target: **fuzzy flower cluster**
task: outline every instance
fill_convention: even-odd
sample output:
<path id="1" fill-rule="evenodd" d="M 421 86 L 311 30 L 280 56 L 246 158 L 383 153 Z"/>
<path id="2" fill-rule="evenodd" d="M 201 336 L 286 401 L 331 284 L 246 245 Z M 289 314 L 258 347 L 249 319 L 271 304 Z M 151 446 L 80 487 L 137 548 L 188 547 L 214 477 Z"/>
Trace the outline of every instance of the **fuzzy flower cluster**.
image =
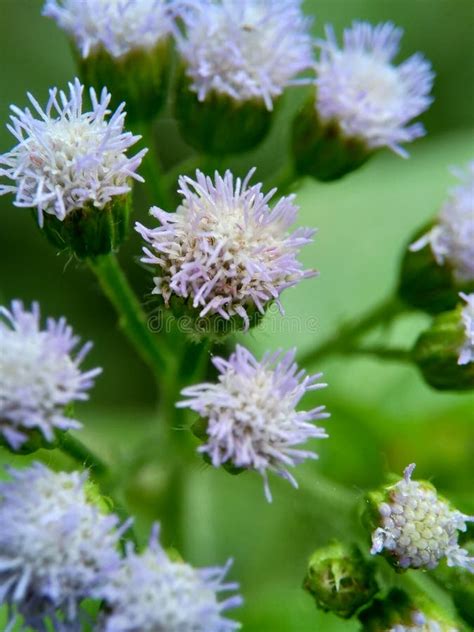
<path id="1" fill-rule="evenodd" d="M 164 0 L 46 0 L 43 11 L 44 15 L 53 18 L 61 28 L 74 39 L 84 58 L 102 48 L 114 57 L 119 57 L 138 49 L 151 49 L 161 40 L 169 35 L 173 29 L 173 22 L 170 11 L 170 5 Z"/>
<path id="2" fill-rule="evenodd" d="M 466 303 L 461 312 L 461 317 L 464 328 L 465 336 L 465 340 L 463 345 L 461 348 L 458 360 L 458 365 L 465 365 L 474 362 L 474 293 L 469 295 L 460 292 L 460 296 Z"/>
<path id="3" fill-rule="evenodd" d="M 187 399 L 178 403 L 178 407 L 188 407 L 207 420 L 207 441 L 198 450 L 206 454 L 215 468 L 227 463 L 237 468 L 254 469 L 263 477 L 267 501 L 272 502 L 268 481 L 268 472 L 273 472 L 287 480 L 296 488 L 297 482 L 287 469 L 309 458 L 318 458 L 314 452 L 296 448 L 308 440 L 328 437 L 325 430 L 314 425 L 312 421 L 329 417 L 323 405 L 308 411 L 297 411 L 296 407 L 306 392 L 323 388 L 327 385 L 318 381 L 323 374 L 308 375 L 294 363 L 295 351 L 268 353 L 259 361 L 245 348 L 239 345 L 228 360 L 220 357 L 213 358 L 213 363 L 219 372 L 219 383 L 203 383 L 183 389 L 182 394 Z"/>
<path id="4" fill-rule="evenodd" d="M 192 82 L 191 89 L 196 92 L 199 100 L 203 101 L 212 92 L 229 96 L 237 101 L 262 100 L 268 110 L 272 110 L 274 101 L 287 86 L 302 82 L 296 76 L 313 66 L 312 39 L 309 33 L 310 20 L 304 17 L 301 7 L 301 0 L 280 0 L 276 2 L 269 0 L 202 0 L 197 3 L 190 3 L 190 7 L 183 15 L 187 34 L 178 38 L 178 47 L 186 65 L 186 71 Z"/>
<path id="5" fill-rule="evenodd" d="M 279 296 L 284 289 L 296 285 L 300 280 L 315 275 L 314 271 L 303 269 L 296 256 L 302 246 L 309 243 L 315 230 L 300 227 L 290 234 L 289 229 L 295 221 L 298 209 L 293 202 L 294 196 L 282 197 L 272 209 L 268 205 L 276 190 L 263 195 L 260 184 L 249 186 L 249 181 L 255 170 L 253 168 L 243 181 L 227 171 L 223 177 L 216 173 L 213 181 L 197 170 L 197 180 L 182 175 L 179 180 L 182 202 L 175 213 L 168 213 L 154 206 L 150 212 L 160 222 L 160 226 L 151 230 L 138 223 L 136 229 L 152 249 L 144 247 L 143 262 L 157 265 L 160 270 L 155 282 L 153 293 L 161 295 L 167 305 L 173 294 L 189 301 L 202 317 L 208 314 L 218 314 L 227 320 L 236 315 L 242 318 L 247 329 L 250 323 L 248 310 L 264 313 L 266 304 L 274 300 L 280 307 Z"/>
<path id="6" fill-rule="evenodd" d="M 132 158 L 127 157 L 126 152 L 140 137 L 124 131 L 125 112 L 123 103 L 111 117 L 108 107 L 111 96 L 104 87 L 99 97 L 91 87 L 90 96 L 93 110 L 83 112 L 83 99 L 84 87 L 77 78 L 69 86 L 69 94 L 54 88 L 50 90 L 48 103 L 44 111 L 32 95 L 28 94 L 34 113 L 28 107 L 23 111 L 12 105 L 11 125 L 6 126 L 19 143 L 12 150 L 0 157 L 0 176 L 12 181 L 14 185 L 0 185 L 0 194 L 14 193 L 16 207 L 37 208 L 39 225 L 43 224 L 43 213 L 52 214 L 62 221 L 70 212 L 88 205 L 101 209 L 115 196 L 125 194 L 131 190 L 131 178 L 144 181 L 136 172 L 146 151 L 142 150 Z"/>
<path id="7" fill-rule="evenodd" d="M 456 169 L 452 172 L 461 180 L 458 185 L 452 189 L 440 212 L 435 226 L 425 235 L 409 247 L 413 251 L 417 251 L 429 245 L 438 265 L 448 265 L 452 268 L 455 279 L 461 283 L 474 281 L 474 160 L 469 163 L 465 169 Z"/>
<path id="8" fill-rule="evenodd" d="M 410 478 L 416 465 L 412 464 L 405 469 L 403 478 L 389 490 L 389 500 L 379 505 L 380 525 L 372 535 L 372 555 L 387 550 L 401 568 L 421 568 L 432 569 L 436 567 L 441 559 L 446 558 L 448 566 L 460 566 L 474 572 L 474 558 L 469 557 L 467 552 L 458 545 L 458 531 L 466 531 L 466 522 L 474 521 L 474 517 L 467 516 L 456 510 L 452 510 L 449 504 L 437 495 L 436 490 L 428 483 L 414 481 Z"/>
<path id="9" fill-rule="evenodd" d="M 403 31 L 389 22 L 374 26 L 365 22 L 354 22 L 352 28 L 344 30 L 344 45 L 340 49 L 335 35 L 331 27 L 326 28 L 326 40 L 319 40 L 320 57 L 316 64 L 317 108 L 321 120 L 326 123 L 335 122 L 345 137 L 363 140 L 368 147 L 374 149 L 386 146 L 403 157 L 408 155 L 400 144 L 412 141 L 426 133 L 421 123 L 409 124 L 411 120 L 427 109 L 432 101 L 430 94 L 434 77 L 430 64 L 419 54 L 414 55 L 398 66 L 393 65 L 392 60 L 398 52 Z"/>
<path id="10" fill-rule="evenodd" d="M 37 463 L 25 470 L 9 470 L 11 479 L 0 483 L 0 604 L 7 604 L 13 612 L 17 611 L 24 616 L 26 624 L 37 630 L 47 629 L 40 623 L 46 614 L 55 620 L 57 614 L 70 625 L 63 627 L 70 632 L 81 629 L 77 621 L 79 601 L 92 595 L 92 591 L 102 584 L 106 575 L 121 562 L 116 546 L 124 528 L 116 529 L 118 520 L 115 516 L 102 514 L 96 506 L 88 500 L 86 477 L 77 473 L 56 473 Z"/>
<path id="11" fill-rule="evenodd" d="M 239 589 L 237 584 L 223 582 L 231 563 L 222 568 L 210 568 L 196 569 L 186 563 L 179 561 L 173 561 L 161 547 L 155 530 L 148 548 L 141 554 L 135 553 L 132 546 L 128 547 L 127 554 L 120 567 L 109 574 L 107 582 L 96 591 L 96 596 L 105 602 L 106 607 L 97 627 L 98 632 L 149 632 L 153 631 L 174 632 L 231 632 L 241 627 L 238 623 L 224 617 L 222 612 L 240 606 L 243 600 L 236 595 L 218 602 L 218 593 Z"/>
<path id="12" fill-rule="evenodd" d="M 58 320 L 48 319 L 45 328 L 41 329 L 39 304 L 34 303 L 28 311 L 20 301 L 13 301 L 10 310 L 0 306 L 0 434 L 13 449 L 18 449 L 27 441 L 29 432 L 34 429 L 39 431 L 48 442 L 53 442 L 55 429 L 64 430 L 81 427 L 79 423 L 65 415 L 65 407 L 76 401 L 88 399 L 87 391 L 93 386 L 94 379 L 102 370 L 97 368 L 81 373 L 80 364 L 92 346 L 89 341 L 74 356 L 73 351 L 80 341 L 63 317 Z"/>

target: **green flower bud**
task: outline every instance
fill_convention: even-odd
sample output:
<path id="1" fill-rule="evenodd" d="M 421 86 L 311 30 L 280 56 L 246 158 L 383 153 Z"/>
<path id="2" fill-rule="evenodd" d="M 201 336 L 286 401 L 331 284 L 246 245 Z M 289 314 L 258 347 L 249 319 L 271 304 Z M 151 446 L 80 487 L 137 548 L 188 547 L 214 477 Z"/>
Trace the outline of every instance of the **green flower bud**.
<path id="1" fill-rule="evenodd" d="M 362 612 L 359 616 L 364 632 L 392 632 L 396 630 L 439 630 L 439 632 L 461 632 L 462 627 L 438 606 L 421 596 L 409 597 L 404 591 L 393 588 L 384 600 L 376 599 L 371 606 Z"/>
<path id="2" fill-rule="evenodd" d="M 455 268 L 446 260 L 441 266 L 436 260 L 431 248 L 425 247 L 415 251 L 407 247 L 401 265 L 400 278 L 398 292 L 403 301 L 411 306 L 429 313 L 435 314 L 452 309 L 459 303 L 459 292 L 469 292 L 474 291 L 474 282 L 462 281 L 456 277 Z M 433 224 L 431 223 L 415 234 L 409 245 L 417 243 L 419 239 L 433 228 Z"/>
<path id="3" fill-rule="evenodd" d="M 440 390 L 472 390 L 474 386 L 474 363 L 472 359 L 466 358 L 466 362 L 462 362 L 464 348 L 470 346 L 465 324 L 463 320 L 463 311 L 469 308 L 459 305 L 456 309 L 438 315 L 434 319 L 430 327 L 419 336 L 413 351 L 413 357 L 427 383 L 434 388 Z"/>
<path id="4" fill-rule="evenodd" d="M 369 603 L 378 591 L 378 587 L 375 578 L 373 564 L 366 562 L 358 548 L 337 542 L 333 543 L 315 551 L 309 560 L 307 572 L 303 586 L 314 598 L 317 607 L 325 611 L 330 611 L 343 618 L 351 618 L 359 608 Z"/>
<path id="5" fill-rule="evenodd" d="M 344 137 L 337 122 L 323 123 L 318 116 L 314 97 L 311 97 L 305 104 L 294 120 L 292 134 L 292 148 L 297 172 L 301 175 L 309 175 L 321 181 L 330 181 L 338 179 L 362 166 L 369 159 L 373 152 L 361 139 Z"/>
<path id="6" fill-rule="evenodd" d="M 105 86 L 109 89 L 113 97 L 112 106 L 117 107 L 125 100 L 129 122 L 149 121 L 155 118 L 166 102 L 172 55 L 172 42 L 169 36 L 160 40 L 154 48 L 136 48 L 119 57 L 113 56 L 105 49 L 101 47 L 94 50 L 86 59 L 77 51 L 77 60 L 83 82 L 94 87 L 99 91 Z"/>
<path id="7" fill-rule="evenodd" d="M 187 77 L 183 67 L 177 82 L 175 102 L 175 112 L 183 138 L 193 147 L 208 154 L 219 156 L 247 151 L 258 145 L 266 136 L 271 128 L 274 112 L 267 109 L 263 100 L 255 99 L 239 101 L 227 95 L 218 93 L 214 91 L 209 93 L 203 101 L 199 100 L 197 94 L 190 89 L 191 82 Z"/>
<path id="8" fill-rule="evenodd" d="M 128 232 L 131 207 L 131 195 L 127 194 L 113 197 L 103 208 L 97 208 L 90 202 L 83 207 L 72 211 L 62 220 L 53 215 L 45 214 L 42 229 L 49 241 L 60 251 L 71 251 L 80 259 L 92 258 L 117 251 L 125 239 Z"/>

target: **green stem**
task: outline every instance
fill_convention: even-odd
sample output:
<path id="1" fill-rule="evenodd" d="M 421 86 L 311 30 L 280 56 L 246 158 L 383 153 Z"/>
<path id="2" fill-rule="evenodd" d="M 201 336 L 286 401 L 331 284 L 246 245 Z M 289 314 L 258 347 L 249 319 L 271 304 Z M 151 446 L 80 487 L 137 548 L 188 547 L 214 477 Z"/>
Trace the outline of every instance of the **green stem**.
<path id="1" fill-rule="evenodd" d="M 100 476 L 106 473 L 108 469 L 106 464 L 86 446 L 78 439 L 69 433 L 63 433 L 58 447 L 62 452 L 80 464 L 85 468 L 90 470 L 95 476 Z"/>
<path id="2" fill-rule="evenodd" d="M 145 313 L 136 297 L 119 265 L 115 255 L 111 254 L 89 260 L 89 266 L 97 278 L 102 289 L 116 310 L 119 317 L 119 323 L 124 333 L 142 358 L 149 366 L 161 382 L 166 382 L 170 364 L 173 364 L 173 359 L 169 354 L 165 355 L 164 346 L 160 344 L 148 327 Z"/>
<path id="3" fill-rule="evenodd" d="M 354 348 L 354 342 L 365 333 L 377 326 L 383 324 L 388 324 L 406 309 L 406 308 L 397 297 L 391 297 L 354 322 L 343 325 L 337 332 L 321 345 L 307 352 L 300 360 L 301 366 L 309 366 L 313 365 L 329 355 L 345 353 Z"/>
<path id="4" fill-rule="evenodd" d="M 348 348 L 344 350 L 344 353 L 354 355 L 367 355 L 386 360 L 404 363 L 412 363 L 412 355 L 410 350 L 377 346 L 372 346 Z"/>

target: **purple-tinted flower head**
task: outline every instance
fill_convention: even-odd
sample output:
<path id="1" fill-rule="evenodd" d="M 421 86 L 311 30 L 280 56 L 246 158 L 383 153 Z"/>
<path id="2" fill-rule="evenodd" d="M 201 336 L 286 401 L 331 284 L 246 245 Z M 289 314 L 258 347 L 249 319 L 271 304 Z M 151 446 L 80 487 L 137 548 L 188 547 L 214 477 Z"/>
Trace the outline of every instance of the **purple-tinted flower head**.
<path id="1" fill-rule="evenodd" d="M 287 86 L 302 82 L 296 76 L 313 66 L 312 39 L 309 33 L 310 20 L 304 17 L 301 7 L 301 0 L 280 0 L 276 2 L 269 0 L 203 0 L 191 4 L 183 16 L 186 27 L 186 36 L 178 38 L 178 47 L 186 65 L 186 71 L 191 81 L 191 89 L 196 92 L 199 100 L 203 102 L 210 93 L 224 94 L 238 101 L 258 100 L 263 102 L 268 110 L 272 110 L 274 99 L 281 95 Z"/>
<path id="2" fill-rule="evenodd" d="M 417 251 L 429 245 L 436 261 L 441 266 L 447 264 L 452 268 L 454 277 L 459 283 L 470 282 L 474 281 L 474 159 L 463 169 L 457 168 L 452 171 L 461 182 L 450 190 L 449 195 L 442 208 L 435 226 L 425 235 L 409 247 L 413 251 Z"/>
<path id="3" fill-rule="evenodd" d="M 92 107 L 91 111 L 83 111 L 83 98 L 84 86 L 76 79 L 69 86 L 69 94 L 54 88 L 50 90 L 48 103 L 44 111 L 32 95 L 28 94 L 34 112 L 27 108 L 23 111 L 12 105 L 11 125 L 6 126 L 19 143 L 11 151 L 0 156 L 0 176 L 12 181 L 13 185 L 0 185 L 0 194 L 14 193 L 16 207 L 37 209 L 39 225 L 43 225 L 43 213 L 52 214 L 62 221 L 70 213 L 87 205 L 101 209 L 116 196 L 128 193 L 131 189 L 131 179 L 144 180 L 135 172 L 141 162 L 145 149 L 129 159 L 125 152 L 141 138 L 124 131 L 125 112 L 123 103 L 112 115 L 108 107 L 111 96 L 104 87 L 99 96 L 91 87 L 90 96 Z"/>
<path id="4" fill-rule="evenodd" d="M 245 348 L 238 345 L 228 360 L 218 357 L 213 358 L 213 362 L 219 373 L 218 383 L 204 383 L 186 388 L 181 392 L 186 399 L 177 404 L 181 407 L 188 407 L 207 420 L 207 441 L 199 448 L 200 452 L 208 455 L 214 467 L 227 463 L 237 468 L 254 469 L 263 476 L 267 500 L 272 501 L 268 481 L 268 472 L 273 472 L 287 480 L 296 488 L 297 482 L 287 469 L 309 458 L 318 458 L 314 452 L 296 448 L 310 439 L 327 437 L 325 430 L 314 425 L 312 421 L 329 417 L 323 405 L 308 411 L 297 411 L 296 406 L 307 391 L 322 389 L 327 385 L 318 381 L 323 374 L 308 375 L 294 363 L 295 351 L 266 353 L 260 362 Z"/>
<path id="5" fill-rule="evenodd" d="M 463 344 L 460 350 L 458 361 L 458 365 L 465 365 L 474 362 L 474 293 L 468 295 L 460 292 L 460 296 L 466 303 L 461 312 L 461 317 L 465 335 Z"/>
<path id="6" fill-rule="evenodd" d="M 119 568 L 111 572 L 106 581 L 96 590 L 96 596 L 105 602 L 105 611 L 98 624 L 98 632 L 232 632 L 241 626 L 222 615 L 227 610 L 241 605 L 242 599 L 237 595 L 218 601 L 219 593 L 239 589 L 236 583 L 226 583 L 224 579 L 231 563 L 222 568 L 207 568 L 197 569 L 184 562 L 171 560 L 159 543 L 155 529 L 150 542 L 149 547 L 139 555 L 129 546 L 125 558 Z"/>
<path id="7" fill-rule="evenodd" d="M 460 566 L 474 572 L 474 558 L 468 556 L 468 552 L 458 545 L 458 531 L 466 531 L 466 522 L 474 521 L 474 517 L 468 516 L 452 509 L 448 502 L 439 496 L 431 484 L 424 481 L 414 481 L 410 478 L 416 465 L 412 464 L 405 469 L 403 478 L 387 490 L 387 500 L 378 506 L 380 525 L 372 534 L 372 555 L 386 550 L 401 568 L 419 568 L 434 569 L 442 559 L 446 558 L 448 566 Z"/>
<path id="8" fill-rule="evenodd" d="M 154 206 L 150 212 L 161 224 L 153 230 L 137 223 L 136 229 L 152 248 L 145 247 L 142 261 L 156 265 L 159 269 L 153 292 L 162 296 L 167 305 L 173 295 L 189 300 L 193 308 L 199 310 L 199 315 L 218 314 L 226 320 L 235 315 L 242 318 L 245 328 L 249 326 L 249 310 L 264 313 L 266 305 L 275 300 L 279 306 L 279 297 L 283 290 L 314 274 L 314 271 L 304 270 L 296 257 L 301 247 L 310 242 L 315 230 L 301 227 L 290 232 L 298 211 L 293 195 L 283 197 L 270 209 L 269 202 L 275 193 L 276 188 L 264 195 L 260 184 L 249 186 L 249 181 L 254 172 L 253 168 L 243 181 L 227 170 L 223 178 L 216 173 L 213 181 L 197 170 L 196 180 L 181 175 L 179 181 L 182 202 L 175 213 L 168 213 Z"/>
<path id="9" fill-rule="evenodd" d="M 174 27 L 170 11 L 170 3 L 165 0 L 46 0 L 43 11 L 44 15 L 51 17 L 74 39 L 84 58 L 102 48 L 115 57 L 120 57 L 134 50 L 151 49 L 161 40 L 169 35 Z"/>
<path id="10" fill-rule="evenodd" d="M 101 371 L 99 367 L 82 373 L 79 366 L 92 345 L 88 342 L 73 354 L 80 340 L 63 317 L 57 321 L 47 318 L 45 329 L 41 328 L 39 304 L 33 303 L 30 312 L 18 301 L 13 301 L 10 310 L 0 306 L 0 434 L 13 449 L 18 449 L 27 441 L 29 431 L 37 429 L 49 443 L 53 441 L 55 431 L 81 427 L 79 423 L 65 415 L 65 407 L 76 401 L 87 399 L 89 390 L 93 385 L 94 379 Z"/>
<path id="11" fill-rule="evenodd" d="M 421 123 L 409 124 L 411 120 L 427 109 L 432 101 L 430 94 L 434 77 L 430 64 L 419 54 L 414 55 L 398 66 L 393 65 L 392 60 L 398 52 L 403 31 L 389 22 L 373 26 L 365 22 L 354 22 L 352 28 L 344 30 L 344 46 L 339 48 L 333 29 L 327 26 L 326 33 L 327 39 L 318 41 L 318 45 L 321 51 L 319 60 L 316 64 L 317 110 L 322 121 L 328 123 L 335 122 L 345 137 L 363 140 L 368 147 L 374 149 L 386 146 L 405 158 L 408 154 L 400 145 L 424 135 L 425 131 Z"/>
<path id="12" fill-rule="evenodd" d="M 47 630 L 38 624 L 46 614 L 54 619 L 57 613 L 70 624 L 68 631 L 77 630 L 78 605 L 81 600 L 92 595 L 92 590 L 101 585 L 106 574 L 119 565 L 120 559 L 116 546 L 123 529 L 116 529 L 119 520 L 113 515 L 105 515 L 88 499 L 86 475 L 77 473 L 59 473 L 53 472 L 41 464 L 37 463 L 25 470 L 8 470 L 12 480 L 0 482 L 0 604 L 7 604 L 13 613 L 18 612 L 24 616 L 25 622 L 37 630 Z"/>

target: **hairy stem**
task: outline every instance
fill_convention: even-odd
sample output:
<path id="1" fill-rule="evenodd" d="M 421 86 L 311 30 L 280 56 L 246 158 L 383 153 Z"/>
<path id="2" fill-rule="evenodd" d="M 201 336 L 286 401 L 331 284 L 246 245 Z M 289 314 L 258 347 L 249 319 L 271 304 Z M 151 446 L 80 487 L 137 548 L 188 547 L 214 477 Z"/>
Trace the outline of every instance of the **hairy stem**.
<path id="1" fill-rule="evenodd" d="M 119 317 L 119 323 L 123 331 L 140 356 L 148 365 L 162 384 L 166 386 L 169 366 L 173 364 L 173 359 L 171 355 L 166 353 L 164 345 L 160 344 L 157 337 L 151 332 L 147 325 L 146 316 L 138 300 L 129 284 L 114 255 L 112 254 L 89 260 L 89 266 L 97 278 L 103 291 L 114 307 Z"/>
<path id="2" fill-rule="evenodd" d="M 63 433 L 61 436 L 58 448 L 65 454 L 77 462 L 83 467 L 90 470 L 94 475 L 99 476 L 105 474 L 109 469 L 102 459 L 95 454 L 77 438 L 68 433 Z"/>
<path id="3" fill-rule="evenodd" d="M 330 355 L 337 354 L 343 354 L 354 349 L 354 345 L 355 341 L 370 330 L 381 324 L 388 324 L 406 309 L 406 308 L 397 297 L 391 297 L 352 323 L 348 323 L 339 328 L 337 332 L 321 345 L 311 350 L 301 357 L 300 362 L 301 366 L 310 366 Z"/>

